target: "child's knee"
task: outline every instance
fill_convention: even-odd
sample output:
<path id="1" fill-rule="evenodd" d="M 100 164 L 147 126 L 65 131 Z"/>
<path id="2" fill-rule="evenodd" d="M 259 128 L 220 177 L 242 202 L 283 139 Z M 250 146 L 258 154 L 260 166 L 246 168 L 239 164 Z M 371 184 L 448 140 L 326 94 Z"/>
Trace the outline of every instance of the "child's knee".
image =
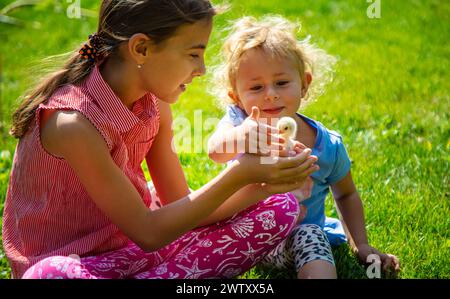
<path id="1" fill-rule="evenodd" d="M 325 260 L 315 260 L 306 264 L 299 270 L 297 274 L 297 278 L 302 279 L 337 279 L 336 269 L 334 264 Z"/>

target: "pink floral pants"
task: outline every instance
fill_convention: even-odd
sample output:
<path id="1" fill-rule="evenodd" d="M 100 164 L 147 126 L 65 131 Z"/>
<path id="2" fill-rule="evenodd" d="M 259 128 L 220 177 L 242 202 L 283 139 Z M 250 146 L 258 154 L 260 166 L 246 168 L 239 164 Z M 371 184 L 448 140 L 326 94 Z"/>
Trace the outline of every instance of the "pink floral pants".
<path id="1" fill-rule="evenodd" d="M 79 257 L 75 255 L 67 256 L 53 256 L 42 260 L 28 269 L 22 277 L 31 279 L 44 278 L 92 278 L 116 279 L 125 278 L 147 279 L 152 278 L 231 278 L 243 273 L 252 267 L 289 235 L 295 225 L 299 211 L 297 200 L 290 193 L 272 196 L 222 222 L 192 230 L 162 249 L 153 252 L 147 253 L 130 241 L 127 246 L 117 250 L 94 256 Z"/>

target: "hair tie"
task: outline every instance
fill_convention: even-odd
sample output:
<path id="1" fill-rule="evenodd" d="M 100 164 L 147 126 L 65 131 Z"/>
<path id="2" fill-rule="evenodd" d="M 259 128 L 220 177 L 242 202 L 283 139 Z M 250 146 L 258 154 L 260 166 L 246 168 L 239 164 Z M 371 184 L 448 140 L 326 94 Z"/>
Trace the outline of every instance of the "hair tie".
<path id="1" fill-rule="evenodd" d="M 80 56 L 83 58 L 93 62 L 100 56 L 99 51 L 102 45 L 101 41 L 96 32 L 95 34 L 91 35 L 89 35 L 89 39 L 88 43 L 85 43 L 79 51 Z"/>

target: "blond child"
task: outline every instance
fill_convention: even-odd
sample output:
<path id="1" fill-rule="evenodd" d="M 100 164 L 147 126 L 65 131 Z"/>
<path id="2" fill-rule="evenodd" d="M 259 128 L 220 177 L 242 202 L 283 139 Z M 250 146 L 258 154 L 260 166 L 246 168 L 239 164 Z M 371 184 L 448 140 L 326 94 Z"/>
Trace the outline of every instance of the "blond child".
<path id="1" fill-rule="evenodd" d="M 295 34 L 295 25 L 282 17 L 270 16 L 260 20 L 250 17 L 245 17 L 235 22 L 231 32 L 224 44 L 225 61 L 216 71 L 217 94 L 228 103 L 227 111 L 209 142 L 209 157 L 217 162 L 226 162 L 238 157 L 239 151 L 237 147 L 227 151 L 224 150 L 231 140 L 243 143 L 244 152 L 251 152 L 262 155 L 281 148 L 283 140 L 277 137 L 274 125 L 279 118 L 287 116 L 295 120 L 298 128 L 296 137 L 298 150 L 294 154 L 312 149 L 311 159 L 315 159 L 319 170 L 311 174 L 314 184 L 309 198 L 302 203 L 306 206 L 306 215 L 286 240 L 278 245 L 264 260 L 263 264 L 278 268 L 295 269 L 299 278 L 336 278 L 336 270 L 328 237 L 337 235 L 325 233 L 326 219 L 324 205 L 326 196 L 331 189 L 353 249 L 363 263 L 371 253 L 380 256 L 384 269 L 399 270 L 399 262 L 395 256 L 381 253 L 368 244 L 362 203 L 352 179 L 350 168 L 351 163 L 341 137 L 337 132 L 329 130 L 319 122 L 298 113 L 299 108 L 322 92 L 325 85 L 331 78 L 334 59 L 322 50 L 310 44 L 309 40 L 297 41 Z M 269 139 L 273 142 L 260 142 Z M 338 235 L 337 241 L 343 241 Z"/>

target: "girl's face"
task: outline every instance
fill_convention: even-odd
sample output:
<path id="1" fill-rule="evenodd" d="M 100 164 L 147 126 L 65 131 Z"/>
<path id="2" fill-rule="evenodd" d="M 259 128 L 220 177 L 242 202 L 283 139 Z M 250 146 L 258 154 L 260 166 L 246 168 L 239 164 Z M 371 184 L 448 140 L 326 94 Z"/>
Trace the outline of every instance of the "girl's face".
<path id="1" fill-rule="evenodd" d="M 212 28 L 212 21 L 203 20 L 192 24 L 184 25 L 178 28 L 175 34 L 158 47 L 151 47 L 144 64 L 141 70 L 141 81 L 145 90 L 149 91 L 156 95 L 159 99 L 169 103 L 174 103 L 195 77 L 205 74 L 204 54 Z"/>
<path id="2" fill-rule="evenodd" d="M 250 49 L 243 54 L 241 58 L 239 68 L 236 75 L 235 93 L 231 92 L 230 95 L 238 104 L 242 108 L 250 115 L 253 106 L 257 106 L 260 110 L 260 118 L 269 120 L 286 116 L 294 117 L 300 106 L 305 90 L 302 93 L 302 81 L 298 69 L 292 60 L 288 58 L 281 58 L 273 57 L 260 49 Z"/>

